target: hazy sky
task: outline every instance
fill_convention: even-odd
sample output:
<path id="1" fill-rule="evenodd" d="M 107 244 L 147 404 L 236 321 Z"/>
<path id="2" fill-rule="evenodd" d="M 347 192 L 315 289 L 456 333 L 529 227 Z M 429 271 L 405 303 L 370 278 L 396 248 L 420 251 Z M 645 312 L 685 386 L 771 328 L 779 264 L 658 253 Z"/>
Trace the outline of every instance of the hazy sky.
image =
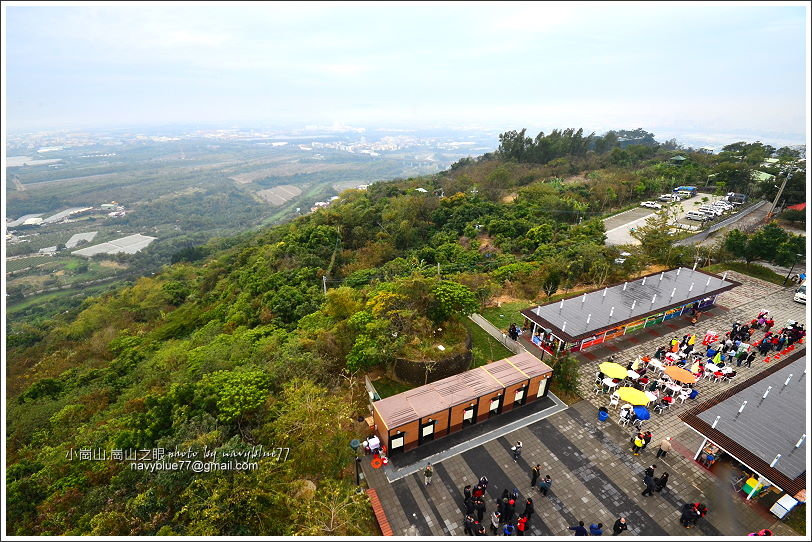
<path id="1" fill-rule="evenodd" d="M 343 4 L 271 3 L 19 6 L 4 4 L 7 127 L 14 131 L 44 128 L 74 128 L 138 123 L 213 122 L 375 125 L 410 127 L 441 126 L 477 126 L 500 129 L 581 125 L 590 129 L 670 127 L 676 130 L 796 134 L 805 141 L 807 80 L 806 7 L 800 4 L 782 6 L 681 4 L 499 3 L 398 4 L 368 2 Z"/>

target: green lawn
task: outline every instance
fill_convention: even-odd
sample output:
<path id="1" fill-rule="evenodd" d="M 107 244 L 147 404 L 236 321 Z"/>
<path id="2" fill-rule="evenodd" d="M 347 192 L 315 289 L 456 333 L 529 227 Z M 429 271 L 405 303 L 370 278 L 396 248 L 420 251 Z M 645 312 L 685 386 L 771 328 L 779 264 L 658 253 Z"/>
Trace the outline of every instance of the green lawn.
<path id="1" fill-rule="evenodd" d="M 514 354 L 508 349 L 472 321 L 466 318 L 462 321 L 471 334 L 472 339 L 473 359 L 472 368 L 478 367 L 487 364 L 488 361 L 493 361 L 505 358 Z"/>
<path id="2" fill-rule="evenodd" d="M 756 264 L 748 264 L 744 262 L 725 262 L 702 268 L 705 271 L 718 274 L 726 270 L 731 270 L 769 282 L 780 285 L 782 285 L 786 277 L 778 274 L 766 267 Z M 791 282 L 787 280 L 787 285 L 792 286 Z"/>
<path id="3" fill-rule="evenodd" d="M 383 376 L 371 382 L 382 399 L 398 394 L 413 388 L 414 386 L 395 381 Z"/>
<path id="4" fill-rule="evenodd" d="M 529 301 L 519 301 L 517 302 L 504 303 L 501 307 L 490 307 L 482 310 L 480 314 L 487 320 L 504 332 L 507 331 L 511 323 L 515 323 L 520 329 L 523 324 L 525 318 L 518 312 L 535 305 Z"/>

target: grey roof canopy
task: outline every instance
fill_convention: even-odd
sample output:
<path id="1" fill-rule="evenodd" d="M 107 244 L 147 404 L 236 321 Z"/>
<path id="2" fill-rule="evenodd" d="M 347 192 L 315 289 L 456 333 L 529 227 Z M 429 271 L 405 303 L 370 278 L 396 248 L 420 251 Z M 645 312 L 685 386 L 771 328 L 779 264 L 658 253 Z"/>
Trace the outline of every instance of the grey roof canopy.
<path id="1" fill-rule="evenodd" d="M 698 418 L 712 425 L 718 415 L 720 419 L 715 428 L 768 464 L 780 453 L 781 457 L 774 468 L 789 478 L 796 478 L 806 471 L 804 446 L 794 447 L 805 432 L 806 388 L 807 380 L 804 372 L 807 357 L 803 356 L 758 382 L 734 394 L 723 401 L 698 414 Z M 747 403 L 741 413 L 737 412 L 745 400 Z M 772 387 L 764 399 L 763 396 L 768 387 Z"/>
<path id="2" fill-rule="evenodd" d="M 574 342 L 594 335 L 605 330 L 724 292 L 740 285 L 737 281 L 727 280 L 715 274 L 680 267 L 586 293 L 578 296 L 521 311 L 524 316 L 541 326 L 552 330 L 555 335 L 570 342 Z"/>
<path id="3" fill-rule="evenodd" d="M 704 403 L 679 416 L 683 421 L 699 433 L 708 438 L 749 467 L 791 495 L 805 488 L 806 454 L 808 443 L 805 438 L 807 401 L 806 390 L 808 383 L 806 350 L 803 348 L 769 368 Z M 771 466 L 779 453 L 780 458 Z M 713 427 L 718 415 L 719 420 Z"/>

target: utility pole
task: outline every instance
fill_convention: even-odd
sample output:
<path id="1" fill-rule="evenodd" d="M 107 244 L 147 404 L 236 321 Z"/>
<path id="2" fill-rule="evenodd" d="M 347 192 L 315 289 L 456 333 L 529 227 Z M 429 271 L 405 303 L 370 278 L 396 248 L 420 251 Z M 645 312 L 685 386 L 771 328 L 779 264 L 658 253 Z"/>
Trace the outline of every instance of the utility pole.
<path id="1" fill-rule="evenodd" d="M 769 213 L 767 214 L 766 218 L 767 222 L 774 214 L 775 209 L 785 187 L 790 177 L 794 171 L 792 168 L 788 168 L 785 173 L 784 179 L 775 198 L 773 202 Z"/>

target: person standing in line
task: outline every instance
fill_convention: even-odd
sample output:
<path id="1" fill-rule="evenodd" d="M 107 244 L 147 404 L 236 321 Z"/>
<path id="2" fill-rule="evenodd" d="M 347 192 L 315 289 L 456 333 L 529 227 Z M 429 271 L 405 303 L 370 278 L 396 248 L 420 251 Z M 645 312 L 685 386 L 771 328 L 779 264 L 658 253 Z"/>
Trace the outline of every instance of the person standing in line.
<path id="1" fill-rule="evenodd" d="M 662 440 L 659 445 L 656 456 L 658 458 L 665 457 L 668 452 L 672 449 L 671 441 L 671 437 L 667 437 Z"/>
<path id="2" fill-rule="evenodd" d="M 503 521 L 511 524 L 515 513 L 515 500 L 509 498 L 507 505 L 503 509 Z"/>
<path id="3" fill-rule="evenodd" d="M 466 515 L 464 519 L 464 534 L 472 536 L 474 535 L 473 528 L 474 520 L 471 515 Z"/>
<path id="4" fill-rule="evenodd" d="M 506 536 L 512 536 L 515 532 L 515 528 L 512 523 L 509 522 L 504 525 L 503 531 L 503 535 Z"/>
<path id="5" fill-rule="evenodd" d="M 431 480 L 433 473 L 433 469 L 430 462 L 429 462 L 426 467 L 424 471 L 425 486 L 426 485 L 427 486 L 431 484 Z"/>
<path id="6" fill-rule="evenodd" d="M 644 445 L 644 441 L 641 432 L 631 439 L 633 444 L 632 451 L 633 455 L 638 456 Z"/>
<path id="7" fill-rule="evenodd" d="M 518 536 L 523 536 L 527 526 L 528 517 L 523 515 L 518 518 L 516 528 Z"/>
<path id="8" fill-rule="evenodd" d="M 464 488 L 464 502 L 472 498 L 471 486 L 467 484 Z"/>
<path id="9" fill-rule="evenodd" d="M 474 503 L 477 515 L 477 520 L 481 523 L 483 519 L 485 512 L 486 506 L 484 500 L 480 496 Z"/>
<path id="10" fill-rule="evenodd" d="M 656 481 L 655 486 L 655 491 L 660 492 L 666 487 L 668 481 L 669 475 L 667 472 L 661 475 Z"/>
<path id="11" fill-rule="evenodd" d="M 485 536 L 486 534 L 485 526 L 480 523 L 481 522 L 475 521 L 474 526 L 475 536 Z"/>
<path id="12" fill-rule="evenodd" d="M 532 498 L 527 498 L 524 510 L 522 514 L 524 516 L 529 520 L 534 512 L 534 504 Z"/>
<path id="13" fill-rule="evenodd" d="M 602 536 L 603 533 L 602 529 L 603 525 L 604 524 L 600 523 L 594 524 L 594 523 L 590 525 L 589 532 L 590 536 Z"/>
<path id="14" fill-rule="evenodd" d="M 466 514 L 471 515 L 475 514 L 476 506 L 473 498 L 465 501 L 464 505 L 465 507 Z"/>
<path id="15" fill-rule="evenodd" d="M 652 433 L 650 431 L 646 431 L 643 435 L 643 439 L 644 443 L 642 449 L 645 450 L 649 443 L 652 437 Z"/>
<path id="16" fill-rule="evenodd" d="M 537 481 L 540 476 L 540 464 L 536 464 L 531 470 L 531 488 L 535 488 L 536 486 Z"/>
<path id="17" fill-rule="evenodd" d="M 491 535 L 496 536 L 498 532 L 501 519 L 501 515 L 498 511 L 494 510 L 491 516 Z"/>
<path id="18" fill-rule="evenodd" d="M 624 531 L 628 529 L 627 521 L 626 521 L 625 517 L 619 517 L 616 521 L 613 527 L 613 535 L 616 536 L 620 534 Z"/>
<path id="19" fill-rule="evenodd" d="M 522 442 L 518 440 L 516 444 L 513 448 L 513 459 L 516 463 L 517 462 L 521 455 L 522 446 Z"/>
<path id="20" fill-rule="evenodd" d="M 642 493 L 642 496 L 653 496 L 653 490 L 655 485 L 653 477 L 647 472 L 644 478 L 644 483 L 646 487 Z"/>
<path id="21" fill-rule="evenodd" d="M 552 481 L 550 475 L 546 475 L 544 479 L 538 484 L 539 490 L 543 496 L 546 496 L 552 485 Z"/>
<path id="22" fill-rule="evenodd" d="M 584 522 L 579 520 L 579 524 L 576 526 L 571 526 L 570 525 L 569 530 L 573 530 L 575 536 L 588 536 L 589 534 L 587 530 L 584 526 Z"/>

